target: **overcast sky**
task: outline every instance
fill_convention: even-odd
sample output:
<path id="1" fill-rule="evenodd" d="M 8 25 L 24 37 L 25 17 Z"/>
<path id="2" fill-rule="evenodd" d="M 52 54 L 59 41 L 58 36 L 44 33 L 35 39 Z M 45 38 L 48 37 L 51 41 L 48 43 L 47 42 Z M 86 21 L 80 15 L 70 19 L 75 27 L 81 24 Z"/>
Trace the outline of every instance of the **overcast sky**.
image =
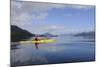
<path id="1" fill-rule="evenodd" d="M 95 12 L 95 7 L 93 5 L 89 6 L 88 4 L 88 6 L 84 5 L 85 6 L 81 5 L 75 5 L 61 4 L 47 3 L 35 2 L 15 1 L 11 1 L 11 25 L 15 25 L 23 29 L 27 30 L 32 33 L 44 33 L 48 32 L 57 34 L 66 33 L 74 33 L 88 31 L 94 30 Z"/>

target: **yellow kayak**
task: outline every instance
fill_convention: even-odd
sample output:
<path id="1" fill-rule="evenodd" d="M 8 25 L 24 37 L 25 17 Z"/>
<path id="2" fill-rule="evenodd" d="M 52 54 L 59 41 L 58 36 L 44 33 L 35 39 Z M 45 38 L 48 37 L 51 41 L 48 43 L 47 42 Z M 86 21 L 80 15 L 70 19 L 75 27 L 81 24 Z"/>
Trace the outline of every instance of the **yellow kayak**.
<path id="1" fill-rule="evenodd" d="M 52 43 L 56 41 L 55 39 L 40 39 L 42 40 L 34 41 L 36 40 L 28 41 L 20 41 L 19 43 L 23 44 L 32 43 Z"/>

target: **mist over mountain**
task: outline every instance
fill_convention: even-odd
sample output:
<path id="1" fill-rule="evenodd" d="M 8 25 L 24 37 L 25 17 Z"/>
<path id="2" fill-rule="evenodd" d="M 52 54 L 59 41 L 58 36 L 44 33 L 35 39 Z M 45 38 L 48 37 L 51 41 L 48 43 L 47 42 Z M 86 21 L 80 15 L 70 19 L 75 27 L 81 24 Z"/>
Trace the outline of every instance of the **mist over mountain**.
<path id="1" fill-rule="evenodd" d="M 95 32 L 94 31 L 91 31 L 87 32 L 83 32 L 75 34 L 74 36 L 79 37 L 89 38 L 94 39 L 95 37 Z"/>

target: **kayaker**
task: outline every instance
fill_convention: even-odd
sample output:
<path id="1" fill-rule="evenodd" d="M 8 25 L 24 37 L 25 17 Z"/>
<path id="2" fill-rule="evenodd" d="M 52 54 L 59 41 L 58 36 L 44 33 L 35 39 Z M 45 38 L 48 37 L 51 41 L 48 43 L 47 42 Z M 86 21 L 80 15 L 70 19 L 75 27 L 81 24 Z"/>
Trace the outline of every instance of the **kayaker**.
<path id="1" fill-rule="evenodd" d="M 35 39 L 33 40 L 38 41 L 39 41 L 39 38 L 38 37 L 40 36 L 36 35 L 35 34 Z M 38 49 L 38 44 L 40 44 L 36 42 L 35 45 L 36 49 Z"/>
<path id="2" fill-rule="evenodd" d="M 39 39 L 37 34 L 35 37 L 35 41 L 38 41 Z"/>

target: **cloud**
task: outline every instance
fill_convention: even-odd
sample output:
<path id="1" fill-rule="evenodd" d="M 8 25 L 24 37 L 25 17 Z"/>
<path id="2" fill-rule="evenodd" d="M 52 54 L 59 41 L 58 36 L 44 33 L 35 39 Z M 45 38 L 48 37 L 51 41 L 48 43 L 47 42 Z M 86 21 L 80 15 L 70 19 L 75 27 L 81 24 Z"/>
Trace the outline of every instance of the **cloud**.
<path id="1" fill-rule="evenodd" d="M 30 25 L 30 29 L 29 27 L 30 31 L 32 31 L 32 33 L 38 33 L 39 34 L 47 32 L 51 33 L 55 33 L 53 34 L 58 33 L 59 35 L 58 31 L 59 32 L 64 29 L 65 29 L 63 26 L 59 25 L 55 24 L 57 25 L 49 24 L 37 24 L 39 25 L 34 25 L 34 28 L 33 25 Z"/>
<path id="2" fill-rule="evenodd" d="M 64 5 L 52 4 L 46 3 L 32 2 L 23 2 L 25 1 L 22 2 L 18 1 L 20 2 L 16 1 L 11 1 L 11 11 L 12 11 L 11 15 L 16 15 L 16 16 L 23 13 L 34 14 L 32 13 L 36 14 L 40 14 L 41 16 L 41 13 L 44 13 L 52 9 L 53 8 L 62 8 L 66 6 Z M 36 16 L 36 15 L 35 14 L 35 16 Z"/>
<path id="3" fill-rule="evenodd" d="M 48 11 L 54 8 L 58 8 L 61 9 L 65 7 L 65 5 L 55 4 L 44 3 L 34 2 L 28 2 L 22 1 L 24 2 L 20 1 L 22 2 L 18 1 L 11 1 L 11 23 L 12 25 L 16 25 L 22 28 L 30 31 L 31 33 L 32 31 L 32 30 L 35 31 L 35 29 L 33 30 L 34 26 L 33 28 L 32 24 L 33 26 L 33 22 L 36 23 L 38 22 L 43 23 L 46 18 L 48 15 Z M 42 26 L 40 29 L 43 28 Z M 37 28 L 39 25 L 36 27 Z"/>
<path id="4" fill-rule="evenodd" d="M 87 10 L 93 8 L 93 6 L 91 5 L 69 5 L 66 7 L 77 9 Z"/>
<path id="5" fill-rule="evenodd" d="M 23 29 L 25 29 L 33 33 L 38 33 L 46 31 L 48 31 L 46 32 L 50 31 L 54 32 L 52 31 L 59 32 L 60 30 L 64 30 L 65 29 L 64 26 L 61 26 L 57 24 L 55 25 L 50 24 L 50 22 L 46 21 L 47 18 L 49 14 L 49 11 L 53 9 L 53 8 L 58 9 L 70 8 L 79 9 L 86 9 L 84 10 L 92 8 L 92 6 L 75 5 L 68 5 L 62 4 L 48 3 L 38 2 L 34 2 L 26 1 L 28 2 L 24 1 L 11 1 L 11 25 L 16 25 L 22 28 Z M 73 15 L 71 14 L 67 14 L 68 17 L 69 15 L 69 17 Z"/>
<path id="6" fill-rule="evenodd" d="M 48 13 L 44 12 L 46 13 L 40 13 L 40 14 L 36 16 L 37 15 L 33 15 L 33 19 L 35 20 L 39 20 L 44 19 L 47 17 Z"/>

